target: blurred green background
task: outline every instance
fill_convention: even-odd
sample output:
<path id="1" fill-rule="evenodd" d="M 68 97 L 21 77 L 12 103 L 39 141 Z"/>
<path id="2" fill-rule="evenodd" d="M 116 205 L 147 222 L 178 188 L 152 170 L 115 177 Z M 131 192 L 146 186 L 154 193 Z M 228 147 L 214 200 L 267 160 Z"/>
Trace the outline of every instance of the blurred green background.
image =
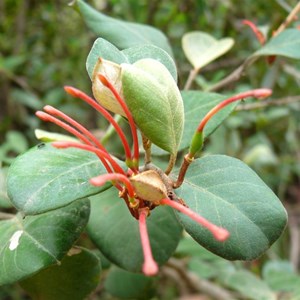
<path id="1" fill-rule="evenodd" d="M 55 106 L 92 129 L 99 129 L 106 125 L 90 108 L 67 96 L 63 89 L 63 85 L 73 85 L 91 95 L 91 83 L 85 68 L 85 61 L 96 36 L 88 30 L 79 14 L 63 0 L 47 1 L 28 0 L 24 1 L 0 0 L 0 167 L 0 188 L 4 185 L 5 171 L 15 157 L 37 143 L 34 133 L 35 128 L 58 131 L 56 127 L 43 123 L 33 114 L 47 104 Z M 243 105 L 219 128 L 206 145 L 205 151 L 211 153 L 222 153 L 238 157 L 250 165 L 274 191 L 283 202 L 289 213 L 290 219 L 286 233 L 264 257 L 253 265 L 247 266 L 250 270 L 259 274 L 261 265 L 267 260 L 287 260 L 294 271 L 299 271 L 300 249 L 300 70 L 300 61 L 279 58 L 270 66 L 262 58 L 249 68 L 242 79 L 225 87 L 217 92 L 229 94 L 251 88 L 268 87 L 273 89 L 273 102 L 279 101 L 271 106 L 255 109 Z M 181 39 L 184 33 L 195 30 L 205 31 L 217 38 L 226 37 L 234 37 L 235 45 L 226 55 L 204 68 L 193 85 L 193 89 L 205 89 L 217 82 L 237 67 L 260 46 L 250 29 L 242 24 L 242 19 L 248 19 L 259 25 L 262 30 L 269 31 L 268 37 L 281 24 L 297 1 L 257 1 L 215 0 L 209 1 L 147 0 L 91 0 L 87 3 L 110 16 L 134 22 L 146 23 L 161 29 L 169 38 L 174 52 L 179 74 L 179 86 L 183 87 L 191 67 L 184 55 L 181 45 Z M 19 299 L 24 296 L 18 288 L 0 288 L 0 299 Z M 299 26 L 300 22 L 296 20 L 291 26 Z M 290 102 L 291 96 L 295 101 Z"/>

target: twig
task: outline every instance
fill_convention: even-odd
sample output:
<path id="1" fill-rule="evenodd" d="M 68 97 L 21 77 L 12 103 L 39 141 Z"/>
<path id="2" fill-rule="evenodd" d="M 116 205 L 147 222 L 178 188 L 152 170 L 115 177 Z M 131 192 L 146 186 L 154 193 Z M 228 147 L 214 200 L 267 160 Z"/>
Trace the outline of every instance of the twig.
<path id="1" fill-rule="evenodd" d="M 271 100 L 267 100 L 259 102 L 254 103 L 244 104 L 239 105 L 236 109 L 237 111 L 246 110 L 253 110 L 271 106 L 280 106 L 292 103 L 299 102 L 300 100 L 300 96 L 291 96 L 289 97 Z"/>
<path id="2" fill-rule="evenodd" d="M 289 222 L 290 242 L 290 252 L 289 257 L 290 255 L 290 260 L 295 270 L 298 270 L 299 263 L 300 245 L 300 234 L 299 223 L 298 218 L 299 220 L 299 214 L 290 212 L 289 217 Z"/>
<path id="3" fill-rule="evenodd" d="M 230 300 L 234 299 L 233 294 L 221 287 L 207 280 L 198 278 L 195 274 L 189 271 L 187 271 L 186 264 L 185 262 L 174 258 L 170 258 L 166 265 L 171 268 L 172 268 L 178 272 L 182 279 L 186 281 L 188 286 L 190 286 L 193 290 L 197 292 L 201 292 L 215 299 L 220 300 L 220 299 L 225 300 Z"/>
<path id="4" fill-rule="evenodd" d="M 152 144 L 150 140 L 142 133 L 141 132 L 142 136 L 142 142 L 145 153 L 144 163 L 145 165 L 150 163 L 151 161 L 151 144 Z"/>
<path id="5" fill-rule="evenodd" d="M 8 213 L 0 212 L 0 220 L 7 220 L 11 219 L 15 217 L 15 215 L 13 214 Z"/>
<path id="6" fill-rule="evenodd" d="M 184 90 L 189 90 L 198 73 L 199 71 L 199 69 L 193 69 L 191 70 L 190 71 L 189 76 L 184 87 Z"/>
<path id="7" fill-rule="evenodd" d="M 286 29 L 287 26 L 293 21 L 296 16 L 300 11 L 300 0 L 298 3 L 292 10 L 284 21 L 279 27 L 273 34 L 274 37 Z"/>
<path id="8" fill-rule="evenodd" d="M 165 171 L 166 176 L 167 175 L 170 174 L 170 173 L 172 170 L 176 162 L 177 154 L 177 153 L 175 154 L 171 154 L 170 157 L 168 165 Z"/>

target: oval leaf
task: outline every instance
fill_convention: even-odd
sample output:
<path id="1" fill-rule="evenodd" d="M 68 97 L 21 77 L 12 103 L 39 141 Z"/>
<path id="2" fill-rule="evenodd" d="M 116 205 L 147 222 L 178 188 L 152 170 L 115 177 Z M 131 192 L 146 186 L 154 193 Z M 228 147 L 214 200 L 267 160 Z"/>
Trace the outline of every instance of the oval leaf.
<path id="1" fill-rule="evenodd" d="M 80 13 L 87 25 L 96 35 L 106 39 L 120 49 L 125 49 L 133 46 L 145 44 L 153 44 L 163 49 L 172 55 L 172 50 L 166 37 L 161 31 L 151 26 L 118 20 L 103 14 L 94 9 L 83 1 L 81 0 L 75 0 Z"/>
<path id="2" fill-rule="evenodd" d="M 105 192 L 91 198 L 91 216 L 87 227 L 89 235 L 100 250 L 110 261 L 122 268 L 134 272 L 141 272 L 143 261 L 143 254 L 140 239 L 138 221 L 133 218 L 123 200 L 119 198 L 117 190 L 110 189 Z M 181 227 L 178 222 L 173 211 L 168 207 L 156 207 L 151 213 L 147 220 L 147 225 L 152 249 L 155 260 L 160 264 L 165 263 L 174 252 L 181 237 Z"/>
<path id="3" fill-rule="evenodd" d="M 251 57 L 277 55 L 283 56 L 296 59 L 300 59 L 300 30 L 296 29 L 287 29 L 282 32 L 276 36 L 270 39 L 264 46 L 254 53 Z"/>
<path id="4" fill-rule="evenodd" d="M 231 38 L 224 38 L 220 40 L 217 40 L 212 36 L 204 32 L 196 31 L 194 32 L 190 32 L 184 35 L 182 39 L 182 46 L 185 54 L 187 58 L 193 66 L 197 70 L 205 66 L 217 58 L 221 56 L 231 49 L 235 41 Z"/>
<path id="5" fill-rule="evenodd" d="M 249 167 L 242 162 L 234 158 L 220 155 L 211 155 L 197 160 L 191 165 L 188 171 L 185 182 L 182 186 L 176 193 L 182 198 L 192 210 L 203 216 L 213 223 L 225 228 L 230 232 L 230 236 L 228 240 L 222 243 L 215 240 L 209 232 L 184 215 L 178 214 L 179 217 L 184 227 L 191 236 L 199 243 L 214 253 L 231 260 L 248 260 L 255 259 L 268 249 L 279 237 L 284 229 L 287 221 L 287 214 L 279 199 Z"/>
<path id="6" fill-rule="evenodd" d="M 32 299 L 55 300 L 63 299 L 64 300 L 81 300 L 86 298 L 98 285 L 100 278 L 101 266 L 100 261 L 97 256 L 90 251 L 80 248 L 74 248 L 63 258 L 60 265 L 52 266 L 23 281 L 20 283 L 21 287 L 25 289 Z"/>
<path id="7" fill-rule="evenodd" d="M 48 144 L 42 143 L 17 158 L 9 169 L 7 181 L 8 194 L 15 207 L 26 214 L 35 214 L 58 208 L 68 204 L 78 199 L 95 194 L 110 187 L 109 183 L 101 187 L 94 187 L 89 182 L 89 178 L 105 173 L 105 169 L 97 156 L 89 152 L 77 149 L 57 149 Z"/>
<path id="8" fill-rule="evenodd" d="M 60 261 L 78 238 L 85 227 L 89 217 L 90 208 L 89 201 L 83 199 L 75 202 L 65 207 L 42 214 L 34 216 L 28 216 L 24 218 L 19 214 L 12 219 L 0 222 L 0 259 L 1 263 L 0 276 L 0 285 L 11 283 L 15 282 L 29 276 L 46 267 L 53 264 L 60 264 Z"/>
<path id="9" fill-rule="evenodd" d="M 162 64 L 155 60 L 151 59 L 143 59 L 132 65 L 122 64 L 122 89 L 125 100 L 134 118 L 136 124 L 146 137 L 159 147 L 173 154 L 177 153 L 177 151 L 181 138 L 183 129 L 184 115 L 182 99 L 176 83 L 166 68 Z"/>

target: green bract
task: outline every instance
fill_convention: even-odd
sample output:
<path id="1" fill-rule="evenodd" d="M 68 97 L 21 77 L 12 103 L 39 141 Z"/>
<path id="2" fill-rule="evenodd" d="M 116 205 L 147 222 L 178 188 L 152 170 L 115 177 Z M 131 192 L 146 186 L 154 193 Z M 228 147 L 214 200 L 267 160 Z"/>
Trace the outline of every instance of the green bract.
<path id="1" fill-rule="evenodd" d="M 122 88 L 124 97 L 137 125 L 145 136 L 155 144 L 161 148 L 173 154 L 176 153 L 180 142 L 183 130 L 184 114 L 182 98 L 176 83 L 171 75 L 164 65 L 157 61 L 152 59 L 142 59 L 132 65 L 126 64 L 122 64 Z"/>

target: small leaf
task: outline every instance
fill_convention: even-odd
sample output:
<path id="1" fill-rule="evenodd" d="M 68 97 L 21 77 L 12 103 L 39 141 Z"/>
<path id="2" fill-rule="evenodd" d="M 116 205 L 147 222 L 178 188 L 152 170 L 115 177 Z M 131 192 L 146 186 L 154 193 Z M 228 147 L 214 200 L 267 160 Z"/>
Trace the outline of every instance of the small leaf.
<path id="1" fill-rule="evenodd" d="M 23 217 L 20 213 L 12 219 L 0 222 L 0 260 L 1 264 L 0 275 L 0 285 L 12 283 L 27 277 L 52 264 L 59 264 L 61 260 L 77 239 L 85 227 L 89 217 L 90 207 L 89 203 L 86 199 L 82 199 L 62 208 L 45 213 L 40 215 Z"/>
<path id="2" fill-rule="evenodd" d="M 249 59 L 260 56 L 265 56 L 276 55 L 283 56 L 296 59 L 300 59 L 300 30 L 296 29 L 287 29 L 282 32 L 276 36 L 272 38 L 261 48 L 252 55 Z"/>
<path id="3" fill-rule="evenodd" d="M 120 269 L 116 267 L 113 267 L 108 274 L 105 281 L 105 290 L 113 296 L 123 299 L 151 299 L 153 295 L 154 287 L 154 282 L 153 278 L 145 276 L 141 274 L 133 273 Z"/>
<path id="4" fill-rule="evenodd" d="M 187 173 L 184 184 L 176 192 L 187 204 L 191 209 L 206 218 L 211 222 L 228 230 L 230 234 L 229 239 L 222 243 L 215 240 L 210 232 L 197 224 L 189 218 L 184 215 L 177 213 L 184 227 L 191 236 L 200 244 L 214 253 L 230 260 L 248 260 L 255 259 L 263 253 L 279 238 L 285 227 L 287 220 L 287 214 L 279 199 L 249 167 L 239 160 L 230 157 L 219 155 L 211 155 L 197 160 L 191 165 Z"/>
<path id="5" fill-rule="evenodd" d="M 99 12 L 81 0 L 76 0 L 77 7 L 88 27 L 97 35 L 107 40 L 120 49 L 125 49 L 133 46 L 147 44 L 153 44 L 163 49 L 172 55 L 172 51 L 166 36 L 159 30 L 151 26 L 118 20 L 107 16 Z"/>
<path id="6" fill-rule="evenodd" d="M 263 274 L 263 278 L 273 290 L 277 291 L 286 292 L 291 292 L 300 291 L 300 276 L 295 272 L 293 267 L 291 263 L 287 261 L 268 261 L 264 266 L 262 272 Z"/>
<path id="7" fill-rule="evenodd" d="M 55 300 L 81 300 L 86 298 L 97 286 L 100 278 L 101 266 L 98 257 L 89 250 L 81 248 L 73 248 L 62 260 L 60 265 L 51 266 L 48 268 L 43 270 L 31 277 L 26 279 L 20 283 L 21 285 L 31 297 L 32 299 Z"/>
<path id="8" fill-rule="evenodd" d="M 188 59 L 195 69 L 199 70 L 201 68 L 205 66 L 217 58 L 221 56 L 231 49 L 235 41 L 231 38 L 224 38 L 220 40 L 217 40 L 212 36 L 204 32 L 196 31 L 194 32 L 190 32 L 184 35 L 182 39 L 182 46 L 185 54 Z"/>
<path id="9" fill-rule="evenodd" d="M 159 147 L 173 154 L 177 153 L 177 150 L 181 139 L 183 128 L 184 116 L 182 99 L 176 83 L 166 68 L 162 64 L 155 60 L 151 59 L 143 59 L 131 65 L 126 64 L 122 64 L 122 83 L 123 95 L 137 125 L 146 137 Z"/>
<path id="10" fill-rule="evenodd" d="M 250 272 L 245 270 L 239 270 L 234 272 L 228 273 L 224 273 L 221 279 L 224 285 L 230 288 L 239 292 L 248 299 L 255 300 L 275 300 L 278 298 L 274 292 L 273 293 L 266 283 L 256 276 Z"/>
<path id="11" fill-rule="evenodd" d="M 9 199 L 7 193 L 6 181 L 7 173 L 7 167 L 1 167 L 1 162 L 0 164 L 0 208 L 9 208 L 13 207 L 12 204 Z"/>
<path id="12" fill-rule="evenodd" d="M 98 38 L 94 43 L 92 48 L 87 58 L 86 65 L 87 70 L 91 80 L 92 78 L 93 71 L 97 63 L 99 58 L 119 64 L 124 63 L 133 63 L 144 58 L 152 58 L 157 60 L 163 64 L 169 71 L 173 77 L 176 82 L 177 80 L 177 73 L 176 66 L 173 60 L 169 54 L 162 49 L 156 46 L 150 44 L 144 45 L 140 45 L 128 48 L 121 51 L 116 47 L 112 44 L 104 39 Z"/>
<path id="13" fill-rule="evenodd" d="M 141 272 L 143 261 L 143 254 L 140 239 L 138 221 L 132 216 L 123 200 L 119 198 L 117 190 L 112 188 L 98 195 L 91 198 L 91 214 L 87 229 L 90 236 L 93 241 L 104 255 L 111 261 L 118 266 L 129 271 L 136 272 Z M 151 213 L 147 220 L 147 225 L 152 249 L 155 260 L 160 264 L 165 263 L 174 252 L 181 236 L 181 228 L 177 220 L 173 211 L 168 207 L 156 207 Z"/>
<path id="14" fill-rule="evenodd" d="M 208 112 L 214 107 L 228 97 L 216 93 L 212 93 L 197 91 L 182 91 L 181 93 L 182 95 L 184 106 L 185 121 L 183 135 L 180 146 L 180 150 L 186 148 L 189 146 L 194 133 L 199 123 Z M 227 106 L 215 115 L 211 119 L 207 124 L 204 129 L 204 138 L 206 138 L 215 131 L 220 124 L 227 118 L 237 105 L 239 101 L 237 101 Z"/>
<path id="15" fill-rule="evenodd" d="M 95 194 L 110 187 L 109 183 L 101 187 L 94 187 L 89 183 L 89 179 L 98 175 L 106 173 L 105 169 L 97 156 L 89 152 L 77 149 L 57 149 L 48 144 L 40 144 L 17 158 L 11 166 L 8 172 L 7 185 L 9 197 L 16 208 L 26 214 L 36 214 L 57 208 L 68 204 L 78 199 Z"/>

